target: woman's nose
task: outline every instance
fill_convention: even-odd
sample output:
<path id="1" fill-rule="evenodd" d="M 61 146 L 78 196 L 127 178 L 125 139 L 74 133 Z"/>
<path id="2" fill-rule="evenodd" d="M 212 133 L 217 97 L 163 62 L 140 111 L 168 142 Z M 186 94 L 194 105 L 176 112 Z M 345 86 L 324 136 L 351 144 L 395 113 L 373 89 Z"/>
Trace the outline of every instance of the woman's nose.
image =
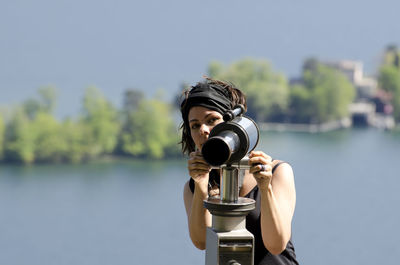
<path id="1" fill-rule="evenodd" d="M 209 126 L 208 126 L 204 124 L 203 125 L 202 124 L 200 128 L 200 132 L 201 134 L 205 134 L 209 135 L 210 131 L 210 130 Z"/>

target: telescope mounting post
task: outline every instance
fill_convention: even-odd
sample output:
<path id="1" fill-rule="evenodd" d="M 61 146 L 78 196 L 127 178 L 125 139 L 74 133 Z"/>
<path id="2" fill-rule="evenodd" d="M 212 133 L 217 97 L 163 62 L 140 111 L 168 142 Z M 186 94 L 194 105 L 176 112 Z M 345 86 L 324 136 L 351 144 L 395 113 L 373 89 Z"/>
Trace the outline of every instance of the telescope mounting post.
<path id="1" fill-rule="evenodd" d="M 259 138 L 259 131 L 258 127 L 254 121 L 247 117 L 242 116 L 245 110 L 241 104 L 223 115 L 224 122 L 217 124 L 212 130 L 208 139 L 202 147 L 202 154 L 205 160 L 215 168 L 221 169 L 222 173 L 220 178 L 220 196 L 210 197 L 204 201 L 204 207 L 209 210 L 212 216 L 212 227 L 207 227 L 206 238 L 206 265 L 254 265 L 254 236 L 246 228 L 246 215 L 255 208 L 255 201 L 249 198 L 239 197 L 239 172 L 244 173 L 244 170 L 249 169 L 249 161 L 247 154 L 254 149 L 258 142 Z"/>
<path id="2" fill-rule="evenodd" d="M 246 228 L 246 215 L 255 208 L 255 201 L 248 198 L 239 197 L 239 171 L 245 169 L 239 168 L 239 165 L 230 165 L 222 166 L 221 184 L 220 191 L 221 196 L 211 197 L 204 201 L 204 206 L 209 210 L 212 215 L 212 227 L 207 228 L 206 241 L 206 256 L 205 265 L 227 265 L 231 264 L 250 265 L 254 265 L 254 236 Z"/>

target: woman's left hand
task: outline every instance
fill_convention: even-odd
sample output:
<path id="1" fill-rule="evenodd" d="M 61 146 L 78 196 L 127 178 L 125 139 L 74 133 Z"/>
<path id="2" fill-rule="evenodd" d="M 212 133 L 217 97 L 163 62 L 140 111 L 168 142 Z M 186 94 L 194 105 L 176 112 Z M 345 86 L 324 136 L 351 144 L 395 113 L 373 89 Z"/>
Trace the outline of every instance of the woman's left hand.
<path id="1" fill-rule="evenodd" d="M 261 151 L 252 151 L 249 155 L 249 165 L 251 165 L 249 172 L 252 173 L 257 182 L 258 187 L 269 187 L 272 177 L 272 158 L 263 152 Z"/>

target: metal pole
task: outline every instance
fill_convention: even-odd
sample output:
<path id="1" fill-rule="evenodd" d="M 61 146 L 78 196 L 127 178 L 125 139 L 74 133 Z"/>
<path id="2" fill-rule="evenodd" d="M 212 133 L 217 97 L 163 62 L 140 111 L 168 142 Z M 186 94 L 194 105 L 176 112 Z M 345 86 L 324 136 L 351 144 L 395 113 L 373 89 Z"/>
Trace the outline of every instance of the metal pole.
<path id="1" fill-rule="evenodd" d="M 246 228 L 246 215 L 255 208 L 255 201 L 251 199 L 239 197 L 239 170 L 245 170 L 241 168 L 242 163 L 238 163 L 237 165 L 223 166 L 222 171 L 220 187 L 220 197 L 210 197 L 204 201 L 204 206 L 209 210 L 212 215 L 212 227 L 207 229 L 206 242 L 206 256 L 205 265 L 254 265 L 254 237 Z"/>
<path id="2" fill-rule="evenodd" d="M 230 166 L 222 168 L 222 174 L 220 183 L 220 187 L 221 201 L 231 203 L 239 201 L 238 200 L 239 195 L 238 174 L 239 170 Z"/>

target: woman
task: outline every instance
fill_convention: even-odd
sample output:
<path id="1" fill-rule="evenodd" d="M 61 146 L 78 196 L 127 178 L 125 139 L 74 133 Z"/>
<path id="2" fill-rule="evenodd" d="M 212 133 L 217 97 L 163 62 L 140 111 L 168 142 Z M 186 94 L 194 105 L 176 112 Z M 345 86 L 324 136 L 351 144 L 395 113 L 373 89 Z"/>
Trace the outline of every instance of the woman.
<path id="1" fill-rule="evenodd" d="M 206 229 L 211 226 L 211 215 L 208 210 L 203 207 L 203 201 L 210 196 L 219 195 L 219 170 L 211 169 L 210 165 L 204 160 L 201 154 L 202 147 L 208 138 L 212 128 L 223 121 L 222 115 L 228 110 L 239 104 L 246 106 L 246 102 L 244 94 L 232 85 L 218 80 L 208 78 L 203 82 L 201 82 L 185 93 L 185 97 L 181 105 L 181 111 L 183 120 L 182 129 L 182 151 L 189 154 L 188 165 L 190 180 L 184 185 L 184 200 L 188 221 L 190 238 L 197 248 L 204 250 L 206 245 Z M 294 178 L 291 166 L 283 161 L 274 160 L 262 151 L 252 151 L 249 155 L 249 161 L 250 169 L 245 173 L 239 193 L 239 197 L 247 197 L 256 200 L 256 208 L 246 216 L 246 228 L 255 236 L 255 264 L 297 264 L 294 248 L 291 242 L 291 223 L 295 208 L 296 197 L 295 192 Z"/>

